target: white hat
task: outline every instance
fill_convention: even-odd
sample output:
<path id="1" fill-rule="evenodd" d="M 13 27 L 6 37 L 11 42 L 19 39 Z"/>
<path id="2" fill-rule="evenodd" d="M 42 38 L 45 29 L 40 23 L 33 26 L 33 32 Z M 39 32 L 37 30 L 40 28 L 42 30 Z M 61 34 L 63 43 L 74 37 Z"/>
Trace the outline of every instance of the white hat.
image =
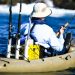
<path id="1" fill-rule="evenodd" d="M 49 8 L 45 3 L 36 3 L 33 8 L 32 18 L 33 17 L 45 17 L 51 14 L 52 12 Z"/>

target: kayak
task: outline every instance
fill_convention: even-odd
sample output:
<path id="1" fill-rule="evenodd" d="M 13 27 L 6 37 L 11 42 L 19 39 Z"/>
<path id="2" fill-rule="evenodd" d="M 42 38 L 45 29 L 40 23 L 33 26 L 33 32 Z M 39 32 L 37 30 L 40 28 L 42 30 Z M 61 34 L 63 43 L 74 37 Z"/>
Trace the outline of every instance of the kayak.
<path id="1" fill-rule="evenodd" d="M 44 58 L 35 60 L 29 60 L 31 61 L 16 59 L 10 58 L 0 57 L 0 72 L 45 72 L 56 71 L 60 71 L 71 68 L 75 68 L 75 44 L 74 44 L 72 45 L 71 46 L 69 52 L 65 54 L 61 55 L 60 55 L 49 57 Z"/>

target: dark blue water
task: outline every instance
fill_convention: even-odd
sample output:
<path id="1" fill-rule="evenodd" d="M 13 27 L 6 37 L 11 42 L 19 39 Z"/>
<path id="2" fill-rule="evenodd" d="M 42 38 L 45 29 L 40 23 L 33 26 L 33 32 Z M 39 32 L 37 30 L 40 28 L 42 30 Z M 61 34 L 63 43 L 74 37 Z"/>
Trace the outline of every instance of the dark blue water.
<path id="1" fill-rule="evenodd" d="M 0 54 L 3 54 L 1 53 L 6 54 L 7 47 L 8 43 L 9 29 L 9 14 L 0 14 Z M 17 33 L 18 23 L 18 14 L 13 14 L 12 17 L 12 30 L 11 34 Z M 28 22 L 28 16 L 22 15 L 21 22 L 21 23 L 26 22 L 24 23 Z"/>
<path id="2" fill-rule="evenodd" d="M 5 54 L 7 49 L 8 42 L 9 30 L 9 14 L 2 14 L 1 12 L 0 17 L 0 54 L 3 54 L 1 53 Z M 56 32 L 61 28 L 59 27 L 63 25 L 70 20 L 73 16 L 70 14 L 68 14 L 60 17 L 46 17 L 45 21 L 46 21 L 47 24 L 51 26 L 54 30 Z M 12 14 L 12 33 L 11 34 L 17 33 L 18 25 L 18 16 L 20 15 L 16 14 Z M 70 23 L 70 24 L 65 31 L 65 34 L 67 32 L 71 32 L 74 38 L 75 36 L 75 17 Z M 21 15 L 21 23 L 27 23 L 28 21 L 29 16 L 25 15 Z"/>

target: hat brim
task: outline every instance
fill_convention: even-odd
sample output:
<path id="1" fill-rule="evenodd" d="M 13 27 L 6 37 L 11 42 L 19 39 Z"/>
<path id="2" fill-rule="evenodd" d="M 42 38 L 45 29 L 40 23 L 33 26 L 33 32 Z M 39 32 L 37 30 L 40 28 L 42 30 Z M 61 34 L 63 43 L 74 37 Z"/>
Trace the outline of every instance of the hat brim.
<path id="1" fill-rule="evenodd" d="M 41 12 L 34 12 L 32 15 L 32 17 L 45 17 L 51 15 L 52 11 L 51 9 L 47 8 L 46 7 L 45 11 Z"/>

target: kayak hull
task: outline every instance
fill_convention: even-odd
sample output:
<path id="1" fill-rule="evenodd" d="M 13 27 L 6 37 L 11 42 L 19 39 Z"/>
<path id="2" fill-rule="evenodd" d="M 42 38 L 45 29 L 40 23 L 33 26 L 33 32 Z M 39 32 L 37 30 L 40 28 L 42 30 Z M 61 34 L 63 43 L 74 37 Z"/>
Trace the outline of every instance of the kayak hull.
<path id="1" fill-rule="evenodd" d="M 25 60 L 20 60 L 9 58 L 0 58 L 0 72 L 46 72 L 55 71 L 59 71 L 71 68 L 75 68 L 75 51 L 72 51 L 72 52 L 62 55 L 51 57 L 40 59 L 36 60 L 32 60 L 29 62 Z"/>

